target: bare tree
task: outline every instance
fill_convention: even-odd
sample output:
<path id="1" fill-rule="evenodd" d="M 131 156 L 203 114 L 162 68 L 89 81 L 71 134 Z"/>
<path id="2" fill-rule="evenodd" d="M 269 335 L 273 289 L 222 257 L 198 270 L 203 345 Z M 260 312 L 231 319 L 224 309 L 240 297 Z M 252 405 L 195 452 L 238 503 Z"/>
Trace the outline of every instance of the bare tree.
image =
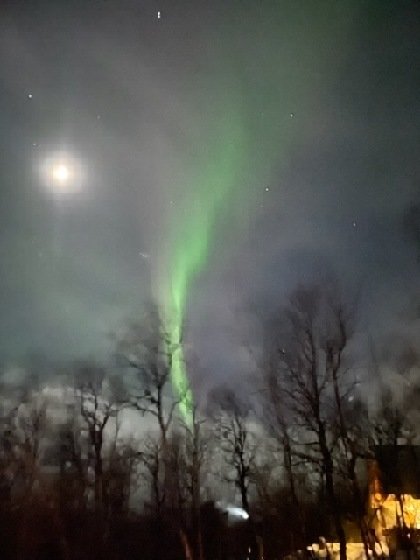
<path id="1" fill-rule="evenodd" d="M 286 479 L 286 485 L 288 489 L 289 505 L 291 518 L 296 520 L 293 528 L 296 533 L 297 541 L 304 545 L 306 541 L 305 521 L 303 514 L 303 505 L 300 501 L 296 478 L 296 469 L 305 460 L 294 454 L 293 435 L 287 418 L 289 414 L 278 374 L 276 361 L 278 349 L 276 347 L 273 357 L 267 347 L 267 356 L 262 370 L 263 376 L 263 385 L 260 395 L 262 402 L 262 422 L 269 435 L 276 443 L 276 447 L 273 451 L 272 460 L 276 462 L 279 453 L 282 457 L 282 464 Z"/>
<path id="2" fill-rule="evenodd" d="M 379 402 L 377 408 L 373 411 L 372 418 L 373 430 L 372 437 L 376 445 L 397 445 L 400 440 L 404 439 L 408 442 L 414 440 L 419 432 L 410 417 L 410 413 L 418 411 L 417 399 L 420 389 L 418 370 L 420 366 L 420 357 L 407 341 L 403 341 L 402 347 L 398 348 L 395 339 L 391 355 L 389 350 L 383 352 L 380 360 L 372 344 L 370 349 L 371 369 L 372 376 L 375 380 L 377 385 L 376 389 L 379 396 Z M 385 366 L 396 376 L 402 389 L 399 396 L 395 389 L 391 389 L 390 381 L 384 372 Z"/>
<path id="3" fill-rule="evenodd" d="M 79 367 L 77 372 L 78 382 L 78 390 L 80 401 L 80 411 L 81 417 L 85 423 L 86 427 L 88 443 L 88 468 L 92 468 L 94 473 L 94 490 L 95 508 L 98 512 L 102 512 L 104 501 L 104 479 L 103 456 L 104 434 L 105 429 L 110 417 L 116 415 L 116 408 L 115 404 L 109 395 L 105 395 L 103 389 L 103 385 L 106 373 L 104 369 L 93 364 L 86 364 Z"/>
<path id="4" fill-rule="evenodd" d="M 18 446 L 19 441 L 16 432 L 15 419 L 18 408 L 14 402 L 6 411 L 4 404 L 3 408 L 1 420 L 0 447 L 0 499 L 1 509 L 7 509 L 11 507 L 12 491 L 15 482 L 17 478 L 17 474 L 20 469 L 20 454 Z"/>
<path id="5" fill-rule="evenodd" d="M 150 306 L 140 322 L 130 324 L 123 335 L 117 340 L 117 355 L 121 364 L 136 374 L 134 382 L 128 389 L 130 394 L 129 405 L 143 415 L 154 419 L 156 423 L 156 430 L 145 438 L 143 448 L 139 454 L 151 481 L 152 498 L 154 502 L 154 510 L 159 518 L 162 513 L 168 492 L 166 486 L 171 477 L 167 467 L 169 459 L 168 438 L 172 425 L 175 411 L 182 399 L 182 395 L 174 397 L 172 389 L 172 368 L 179 351 L 179 341 L 174 341 L 171 335 L 167 330 L 158 308 L 154 306 Z"/>
<path id="6" fill-rule="evenodd" d="M 137 490 L 139 477 L 138 467 L 141 460 L 138 448 L 138 443 L 132 436 L 128 437 L 120 438 L 120 433 L 119 411 L 117 411 L 113 441 L 108 452 L 106 474 L 105 472 L 106 486 L 106 503 L 108 516 L 117 515 L 121 517 L 127 514 L 130 508 L 131 497 L 136 488 Z"/>
<path id="7" fill-rule="evenodd" d="M 39 469 L 40 449 L 41 439 L 45 428 L 46 416 L 46 403 L 41 399 L 34 399 L 30 402 L 25 402 L 16 409 L 15 424 L 16 428 L 17 444 L 15 449 L 20 468 L 20 472 L 23 477 L 24 483 L 24 490 L 22 504 L 25 506 L 32 495 L 34 484 L 39 478 Z"/>
<path id="8" fill-rule="evenodd" d="M 193 558 L 202 560 L 203 556 L 200 507 L 201 505 L 201 490 L 203 482 L 203 467 L 207 450 L 208 442 L 206 435 L 202 433 L 205 420 L 199 414 L 197 405 L 195 405 L 191 407 L 191 422 L 183 422 L 182 426 L 185 431 L 185 463 L 186 487 L 189 497 L 191 505 L 193 552 Z"/>
<path id="9" fill-rule="evenodd" d="M 133 370 L 136 375 L 136 385 L 131 388 L 130 405 L 143 414 L 148 414 L 154 417 L 157 421 L 162 446 L 164 447 L 172 421 L 174 412 L 179 403 L 179 399 L 173 398 L 171 387 L 171 376 L 175 353 L 179 351 L 179 341 L 174 342 L 171 335 L 167 332 L 157 306 L 151 306 L 140 323 L 131 323 L 126 331 L 117 342 L 117 354 L 121 364 Z"/>
<path id="10" fill-rule="evenodd" d="M 342 514 L 336 488 L 337 474 L 334 456 L 340 441 L 345 447 L 350 448 L 350 439 L 347 433 L 343 404 L 353 386 L 353 380 L 343 364 L 343 356 L 352 335 L 351 322 L 342 303 L 331 300 L 314 288 L 298 288 L 291 296 L 288 304 L 282 314 L 283 332 L 276 349 L 277 365 L 271 375 L 271 392 L 278 391 L 281 396 L 280 403 L 286 406 L 288 412 L 287 421 L 285 414 L 280 411 L 277 419 L 277 423 L 283 436 L 285 450 L 290 449 L 290 439 L 286 426 L 286 422 L 294 425 L 301 437 L 306 440 L 305 445 L 296 445 L 293 454 L 306 460 L 319 470 L 329 509 L 340 544 L 340 559 L 346 560 L 346 539 L 342 521 Z M 290 465 L 290 459 L 286 454 L 285 463 Z M 307 441 L 312 437 L 314 441 Z"/>
<path id="11" fill-rule="evenodd" d="M 250 404 L 239 398 L 233 390 L 226 386 L 222 386 L 213 390 L 209 395 L 209 407 L 219 414 L 221 448 L 230 471 L 227 475 L 227 480 L 233 482 L 240 493 L 242 508 L 249 514 L 250 510 L 249 489 L 250 478 L 254 468 L 256 447 L 254 435 L 251 431 L 249 426 L 250 416 Z"/>

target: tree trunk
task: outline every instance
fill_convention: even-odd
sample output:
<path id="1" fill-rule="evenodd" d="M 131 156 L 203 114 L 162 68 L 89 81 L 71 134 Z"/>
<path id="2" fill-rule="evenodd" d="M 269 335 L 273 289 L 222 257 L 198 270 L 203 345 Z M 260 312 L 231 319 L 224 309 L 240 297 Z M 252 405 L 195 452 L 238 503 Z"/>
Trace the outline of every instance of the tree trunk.
<path id="1" fill-rule="evenodd" d="M 333 470 L 334 468 L 332 456 L 327 444 L 327 439 L 325 431 L 325 427 L 323 423 L 319 421 L 319 440 L 321 452 L 323 457 L 325 474 L 325 487 L 330 511 L 333 518 L 334 525 L 340 546 L 340 560 L 347 560 L 346 547 L 346 539 L 344 530 L 341 521 L 340 509 L 335 495 Z"/>
<path id="2" fill-rule="evenodd" d="M 292 464 L 292 454 L 290 444 L 287 435 L 283 444 L 284 456 L 284 464 L 289 482 L 292 509 L 297 521 L 299 538 L 299 546 L 304 546 L 306 542 L 306 536 L 305 525 L 296 490 Z"/>
<path id="3" fill-rule="evenodd" d="M 346 547 L 346 539 L 344 530 L 341 521 L 340 509 L 338 505 L 334 489 L 333 474 L 333 466 L 331 458 L 326 460 L 325 471 L 325 476 L 326 492 L 328 499 L 336 533 L 340 544 L 340 560 L 347 560 Z"/>

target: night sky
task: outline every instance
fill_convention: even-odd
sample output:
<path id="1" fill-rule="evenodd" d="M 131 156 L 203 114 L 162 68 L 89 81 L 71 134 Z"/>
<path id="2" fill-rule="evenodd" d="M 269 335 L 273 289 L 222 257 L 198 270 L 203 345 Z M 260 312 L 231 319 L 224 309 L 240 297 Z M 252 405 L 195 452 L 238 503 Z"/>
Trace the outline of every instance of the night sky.
<path id="1" fill-rule="evenodd" d="M 362 331 L 378 337 L 402 329 L 415 334 L 417 316 L 410 312 L 418 292 L 419 267 L 415 245 L 404 232 L 403 217 L 409 206 L 420 202 L 420 3 L 397 1 L 191 1 L 90 0 L 2 1 L 0 10 L 1 126 L 0 229 L 1 278 L 0 357 L 3 363 L 15 363 L 36 351 L 57 359 L 105 355 L 110 349 L 108 334 L 139 313 L 143 301 L 152 295 L 176 311 L 200 362 L 201 384 L 245 373 L 249 367 L 246 341 L 259 332 L 253 309 L 263 312 L 280 304 L 293 286 L 335 274 L 349 290 L 361 291 L 360 322 Z M 69 177 L 53 176 L 59 159 Z"/>

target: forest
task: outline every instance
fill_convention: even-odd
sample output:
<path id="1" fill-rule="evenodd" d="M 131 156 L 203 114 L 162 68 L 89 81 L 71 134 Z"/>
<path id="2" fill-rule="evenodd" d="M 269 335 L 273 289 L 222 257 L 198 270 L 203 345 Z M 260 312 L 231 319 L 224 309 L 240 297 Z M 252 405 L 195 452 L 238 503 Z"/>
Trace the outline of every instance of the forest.
<path id="1" fill-rule="evenodd" d="M 158 305 L 146 306 L 143 315 L 112 338 L 109 364 L 100 364 L 91 359 L 67 364 L 44 371 L 45 361 L 33 359 L 19 377 L 2 372 L 2 396 L 0 474 L 0 521 L 2 558 L 109 559 L 159 559 L 214 560 L 298 557 L 322 535 L 340 544 L 340 560 L 346 560 L 346 543 L 361 542 L 367 552 L 374 547 L 368 504 L 370 468 L 378 448 L 418 444 L 420 382 L 418 354 L 407 341 L 383 348 L 358 329 L 356 300 L 344 297 L 339 288 L 298 287 L 262 324 L 262 346 L 247 345 L 255 369 L 251 377 L 213 386 L 205 395 L 192 395 L 189 387 L 174 390 L 170 371 L 179 347 L 170 340 Z M 191 380 L 195 372 L 186 364 Z"/>

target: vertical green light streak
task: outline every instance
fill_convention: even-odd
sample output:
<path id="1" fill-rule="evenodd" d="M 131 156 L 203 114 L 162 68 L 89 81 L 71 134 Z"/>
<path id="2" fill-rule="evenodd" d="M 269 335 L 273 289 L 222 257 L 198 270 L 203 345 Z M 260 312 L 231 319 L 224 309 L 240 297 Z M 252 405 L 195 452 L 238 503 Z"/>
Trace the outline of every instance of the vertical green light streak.
<path id="1" fill-rule="evenodd" d="M 190 189 L 191 195 L 187 218 L 183 222 L 177 224 L 178 230 L 174 238 L 174 249 L 170 258 L 170 285 L 168 286 L 172 324 L 171 329 L 172 341 L 175 345 L 180 339 L 186 308 L 187 292 L 192 281 L 205 266 L 211 246 L 213 231 L 220 216 L 229 210 L 229 201 L 239 184 L 241 163 L 245 149 L 245 135 L 240 117 L 232 111 L 217 129 L 205 161 L 198 161 L 199 171 L 194 181 L 194 188 Z M 192 402 L 192 394 L 188 383 L 182 346 L 180 344 L 173 360 L 172 381 L 176 392 L 181 398 L 181 411 L 185 419 L 189 421 Z"/>
<path id="2" fill-rule="evenodd" d="M 356 10 L 353 2 L 346 3 L 346 10 L 337 10 L 333 2 L 322 6 L 314 4 L 311 9 L 296 9 L 294 4 L 272 2 L 263 17 L 259 8 L 239 25 L 237 18 L 227 29 L 233 34 L 222 39 L 223 52 L 213 52 L 218 64 L 216 74 L 207 86 L 198 91 L 207 91 L 203 106 L 211 110 L 197 115 L 197 122 L 201 122 L 202 136 L 191 149 L 196 151 L 191 174 L 191 160 L 186 168 L 190 178 L 184 187 L 188 194 L 188 208 L 185 215 L 175 214 L 168 234 L 169 252 L 165 263 L 169 271 L 163 295 L 168 311 L 167 323 L 173 344 L 179 343 L 186 312 L 187 294 L 193 281 L 204 268 L 216 241 L 223 242 L 220 231 L 229 219 L 229 229 L 234 229 L 240 219 L 246 222 L 255 197 L 261 198 L 274 172 L 278 183 L 296 138 L 305 134 L 306 115 L 316 112 L 315 97 L 321 99 L 323 80 L 339 68 L 350 33 L 349 18 Z M 181 398 L 181 412 L 186 420 L 190 420 L 190 407 L 192 399 L 185 368 L 183 348 L 180 344 L 173 361 L 172 378 L 174 390 Z M 249 45 L 243 44 L 245 35 L 253 38 Z M 231 64 L 225 59 L 230 47 L 232 55 Z"/>

